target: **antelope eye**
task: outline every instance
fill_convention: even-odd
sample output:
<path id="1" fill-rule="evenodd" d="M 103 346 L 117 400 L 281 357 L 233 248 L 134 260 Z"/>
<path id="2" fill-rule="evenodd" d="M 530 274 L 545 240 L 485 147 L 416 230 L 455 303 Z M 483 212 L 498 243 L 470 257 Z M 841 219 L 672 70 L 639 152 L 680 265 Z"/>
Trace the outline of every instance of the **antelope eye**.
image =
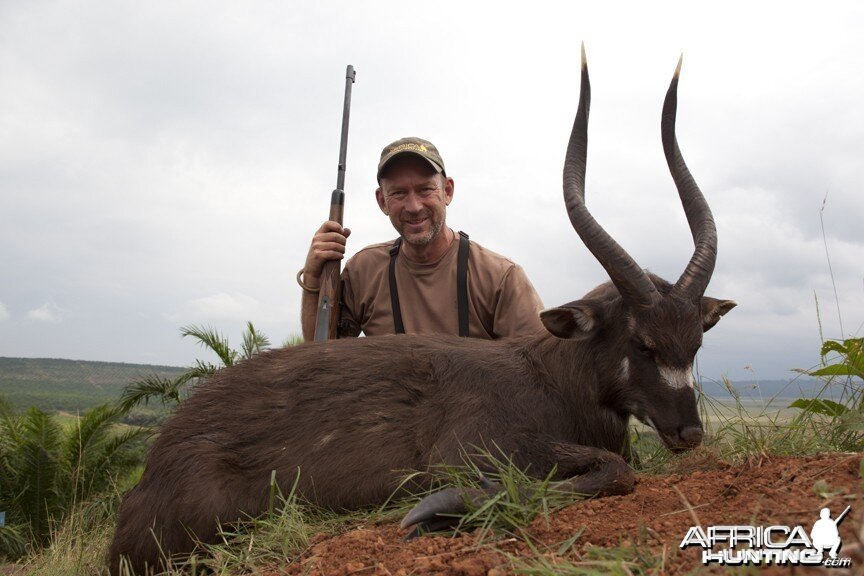
<path id="1" fill-rule="evenodd" d="M 636 342 L 636 347 L 639 354 L 647 358 L 653 357 L 654 351 L 650 348 L 643 342 Z"/>

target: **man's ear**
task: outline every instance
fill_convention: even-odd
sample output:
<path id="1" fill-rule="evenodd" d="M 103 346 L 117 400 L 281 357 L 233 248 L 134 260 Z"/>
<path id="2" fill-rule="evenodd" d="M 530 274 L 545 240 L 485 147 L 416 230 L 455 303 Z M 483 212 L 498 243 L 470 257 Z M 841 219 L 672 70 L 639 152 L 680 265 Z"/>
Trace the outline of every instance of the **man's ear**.
<path id="1" fill-rule="evenodd" d="M 376 200 L 381 210 L 384 214 L 389 216 L 389 210 L 386 205 L 383 192 L 381 188 L 382 187 L 378 187 L 375 192 Z"/>
<path id="2" fill-rule="evenodd" d="M 718 323 L 721 317 L 737 305 L 736 302 L 729 300 L 721 300 L 709 297 L 701 297 L 701 311 L 703 328 L 703 332 L 707 332 L 711 328 Z"/>
<path id="3" fill-rule="evenodd" d="M 449 205 L 452 200 L 455 190 L 455 181 L 452 179 L 454 178 L 446 177 L 445 176 L 444 181 L 445 205 Z"/>
<path id="4" fill-rule="evenodd" d="M 549 332 L 557 337 L 567 339 L 587 339 L 594 335 L 600 327 L 602 320 L 602 313 L 599 307 L 587 301 L 575 301 L 564 306 L 545 310 L 540 313 L 541 322 Z"/>

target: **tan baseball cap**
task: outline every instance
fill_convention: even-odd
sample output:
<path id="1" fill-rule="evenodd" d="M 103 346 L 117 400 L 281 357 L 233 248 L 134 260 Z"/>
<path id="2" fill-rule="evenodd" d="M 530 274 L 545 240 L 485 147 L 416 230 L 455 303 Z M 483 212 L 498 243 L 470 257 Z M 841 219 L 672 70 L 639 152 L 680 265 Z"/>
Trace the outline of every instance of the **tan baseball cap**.
<path id="1" fill-rule="evenodd" d="M 378 166 L 377 174 L 377 178 L 379 182 L 383 171 L 387 164 L 397 156 L 408 153 L 417 155 L 424 159 L 438 172 L 446 175 L 443 161 L 436 147 L 430 141 L 415 137 L 406 137 L 398 140 L 388 145 L 383 149 Z"/>

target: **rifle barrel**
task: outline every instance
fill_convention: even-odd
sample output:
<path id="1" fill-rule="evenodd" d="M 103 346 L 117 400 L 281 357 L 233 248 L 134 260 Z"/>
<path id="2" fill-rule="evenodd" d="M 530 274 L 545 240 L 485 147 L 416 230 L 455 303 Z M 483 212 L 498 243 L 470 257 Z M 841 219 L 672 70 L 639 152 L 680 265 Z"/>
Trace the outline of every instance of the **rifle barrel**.
<path id="1" fill-rule="evenodd" d="M 846 508 L 834 521 L 835 525 L 839 526 L 839 524 L 845 517 L 851 509 L 851 505 L 850 505 L 846 507 Z"/>
<path id="2" fill-rule="evenodd" d="M 346 79 L 342 121 L 341 136 L 336 190 L 344 190 L 344 186 L 346 163 L 348 134 L 350 111 L 352 86 L 355 81 L 356 74 L 352 65 L 348 65 L 346 71 Z"/>
<path id="3" fill-rule="evenodd" d="M 340 265 L 339 261 L 329 261 L 324 264 L 321 274 L 319 296 L 314 336 L 314 341 L 336 339 L 339 311 Z M 343 225 L 344 201 L 344 185 L 346 165 L 348 132 L 352 87 L 356 76 L 353 66 L 348 65 L 346 71 L 346 78 L 338 168 L 337 173 L 337 187 L 333 191 L 331 197 L 329 219 Z"/>

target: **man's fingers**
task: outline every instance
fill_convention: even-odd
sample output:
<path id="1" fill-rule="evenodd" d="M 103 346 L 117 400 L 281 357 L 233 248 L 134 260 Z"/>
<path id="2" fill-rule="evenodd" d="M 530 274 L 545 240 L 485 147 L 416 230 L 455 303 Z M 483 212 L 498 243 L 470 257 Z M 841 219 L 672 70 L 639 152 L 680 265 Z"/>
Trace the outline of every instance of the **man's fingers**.
<path id="1" fill-rule="evenodd" d="M 346 239 L 350 234 L 350 229 L 344 228 L 335 221 L 325 221 L 313 237 L 310 248 L 304 268 L 305 279 L 312 283 L 316 282 L 326 261 L 339 260 L 344 258 L 346 247 Z"/>
<path id="2" fill-rule="evenodd" d="M 347 229 L 343 229 L 343 227 L 338 223 L 334 221 L 325 221 L 319 229 L 317 233 L 335 232 L 345 236 L 350 235 L 350 231 L 346 233 Z"/>
<path id="3" fill-rule="evenodd" d="M 336 251 L 322 251 L 317 253 L 319 257 L 323 260 L 340 260 L 344 258 L 344 253 Z"/>
<path id="4" fill-rule="evenodd" d="M 313 240 L 313 244 L 323 242 L 338 243 L 342 245 L 346 244 L 346 236 L 340 233 L 336 232 L 319 232 L 314 236 Z"/>
<path id="5" fill-rule="evenodd" d="M 313 251 L 317 254 L 321 254 L 324 252 L 336 252 L 344 255 L 346 248 L 344 243 L 334 242 L 319 241 L 313 243 Z"/>

